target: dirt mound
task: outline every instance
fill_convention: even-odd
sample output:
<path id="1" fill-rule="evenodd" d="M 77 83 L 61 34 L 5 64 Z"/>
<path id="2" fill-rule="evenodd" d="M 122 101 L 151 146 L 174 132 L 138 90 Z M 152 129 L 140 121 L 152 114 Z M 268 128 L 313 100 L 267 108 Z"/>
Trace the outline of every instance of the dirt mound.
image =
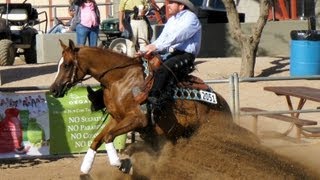
<path id="1" fill-rule="evenodd" d="M 214 177 L 220 179 L 232 179 L 236 178 L 243 179 L 285 179 L 289 178 L 296 179 L 318 179 L 317 175 L 301 165 L 286 158 L 280 156 L 268 149 L 260 145 L 257 138 L 253 134 L 231 122 L 222 119 L 211 121 L 199 129 L 198 133 L 188 140 L 180 140 L 175 146 L 169 143 L 165 144 L 159 156 L 155 157 L 150 151 L 146 152 L 137 152 L 133 155 L 133 159 L 135 172 L 133 179 L 196 179 L 210 179 Z"/>

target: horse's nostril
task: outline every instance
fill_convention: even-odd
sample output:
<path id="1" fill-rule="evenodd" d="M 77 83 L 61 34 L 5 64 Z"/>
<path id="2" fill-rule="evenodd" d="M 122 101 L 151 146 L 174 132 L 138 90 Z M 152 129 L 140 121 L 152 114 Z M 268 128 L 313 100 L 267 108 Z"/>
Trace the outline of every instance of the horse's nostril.
<path id="1" fill-rule="evenodd" d="M 50 89 L 50 92 L 53 94 L 57 92 L 53 89 Z"/>
<path id="2" fill-rule="evenodd" d="M 50 93 L 55 97 L 57 97 L 58 93 L 59 92 L 54 89 L 55 88 L 50 88 Z"/>

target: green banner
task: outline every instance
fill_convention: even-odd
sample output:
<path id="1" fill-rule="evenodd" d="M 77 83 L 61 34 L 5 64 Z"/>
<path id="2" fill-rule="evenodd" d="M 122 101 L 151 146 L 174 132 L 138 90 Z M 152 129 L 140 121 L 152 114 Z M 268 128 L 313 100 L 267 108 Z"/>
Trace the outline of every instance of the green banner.
<path id="1" fill-rule="evenodd" d="M 47 102 L 49 111 L 50 131 L 50 154 L 64 154 L 86 152 L 94 138 L 102 129 L 104 127 L 108 120 L 105 120 L 106 116 L 102 111 L 91 112 L 90 106 L 91 102 L 87 99 L 87 92 L 85 87 L 74 87 L 67 92 L 69 93 L 62 98 L 55 98 L 48 94 L 47 95 Z M 104 149 L 104 146 L 101 148 Z"/>

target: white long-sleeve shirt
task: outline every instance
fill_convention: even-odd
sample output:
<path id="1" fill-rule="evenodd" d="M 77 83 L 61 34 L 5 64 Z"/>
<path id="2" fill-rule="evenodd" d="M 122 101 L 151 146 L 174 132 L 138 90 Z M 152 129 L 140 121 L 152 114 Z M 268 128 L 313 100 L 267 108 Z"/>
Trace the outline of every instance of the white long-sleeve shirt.
<path id="1" fill-rule="evenodd" d="M 165 25 L 163 30 L 159 37 L 155 40 L 152 44 L 156 46 L 158 52 L 159 51 L 167 50 L 171 47 L 178 50 L 183 51 L 194 54 L 195 56 L 199 54 L 201 43 L 201 25 L 197 16 L 192 12 L 188 10 L 183 10 L 174 16 L 170 17 Z"/>

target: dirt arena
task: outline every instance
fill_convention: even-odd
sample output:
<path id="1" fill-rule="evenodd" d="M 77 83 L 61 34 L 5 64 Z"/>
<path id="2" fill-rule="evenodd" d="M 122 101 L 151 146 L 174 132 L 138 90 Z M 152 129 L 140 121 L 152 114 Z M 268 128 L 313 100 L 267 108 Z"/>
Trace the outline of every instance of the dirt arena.
<path id="1" fill-rule="evenodd" d="M 160 152 L 155 152 L 140 142 L 129 146 L 124 153 L 131 156 L 134 166 L 134 172 L 132 176 L 122 174 L 117 169 L 109 167 L 105 153 L 100 153 L 96 158 L 90 176 L 80 176 L 80 166 L 83 155 L 59 157 L 49 157 L 33 159 L 9 160 L 0 160 L 1 179 L 77 179 L 129 179 L 320 179 L 320 174 L 317 170 L 320 164 L 317 159 L 319 151 L 319 138 L 302 138 L 302 142 L 298 143 L 295 138 L 294 131 L 284 138 L 279 132 L 285 131 L 290 124 L 261 118 L 258 136 L 251 134 L 251 117 L 242 117 L 238 123 L 225 119 L 209 119 L 207 125 L 200 128 L 198 132 L 190 139 L 182 139 L 175 146 L 166 142 Z M 244 83 L 240 85 L 240 106 L 252 106 L 267 109 L 286 109 L 285 101 L 274 95 L 263 91 L 263 87 L 267 85 L 302 85 L 319 88 L 315 80 L 300 80 L 294 81 Z M 53 78 L 55 73 L 55 64 L 32 65 L 27 65 L 23 64 L 10 67 L 1 67 L 1 78 L 2 86 L 7 87 L 19 85 L 24 86 L 34 86 L 33 82 L 37 82 L 37 86 L 47 86 Z M 198 65 L 198 71 L 194 73 L 204 79 L 224 79 L 240 69 L 240 58 L 214 58 L 197 60 L 206 62 Z M 289 66 L 288 59 L 280 58 L 258 58 L 256 66 L 256 76 L 266 77 L 273 76 L 289 76 Z M 228 100 L 230 96 L 229 85 L 225 84 L 212 84 L 213 88 Z M 316 118 L 318 114 L 305 114 L 309 118 Z M 318 104 L 310 103 L 306 107 L 315 108 Z M 17 69 L 22 73 L 16 74 Z"/>

